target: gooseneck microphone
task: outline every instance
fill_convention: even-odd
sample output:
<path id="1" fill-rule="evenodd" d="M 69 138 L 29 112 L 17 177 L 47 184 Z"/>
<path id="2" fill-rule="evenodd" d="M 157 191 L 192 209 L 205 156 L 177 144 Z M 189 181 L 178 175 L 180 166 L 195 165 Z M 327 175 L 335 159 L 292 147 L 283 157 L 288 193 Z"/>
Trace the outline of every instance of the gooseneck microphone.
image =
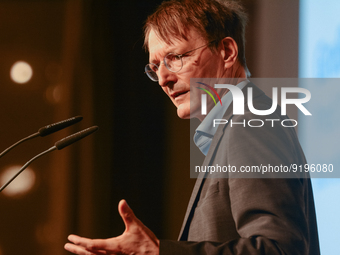
<path id="1" fill-rule="evenodd" d="M 52 148 L 56 147 L 56 149 L 60 150 L 72 144 L 93 133 L 98 130 L 98 126 L 92 126 L 92 127 L 85 129 L 67 137 L 60 140 L 56 142 L 54 146 Z"/>
<path id="2" fill-rule="evenodd" d="M 39 129 L 38 132 L 35 133 L 27 137 L 20 140 L 6 149 L 2 152 L 0 154 L 0 158 L 10 151 L 12 149 L 18 145 L 26 141 L 34 138 L 39 136 L 43 137 L 65 128 L 81 121 L 84 118 L 81 116 L 77 116 L 52 124 L 48 125 Z"/>
<path id="3" fill-rule="evenodd" d="M 60 150 L 76 142 L 89 135 L 98 130 L 98 126 L 94 126 L 89 128 L 88 128 L 69 136 L 58 141 L 54 144 L 54 146 L 43 152 L 37 155 L 28 161 L 15 175 L 0 188 L 0 192 L 4 189 L 22 172 L 35 160 L 44 155 L 52 151 L 56 150 Z"/>

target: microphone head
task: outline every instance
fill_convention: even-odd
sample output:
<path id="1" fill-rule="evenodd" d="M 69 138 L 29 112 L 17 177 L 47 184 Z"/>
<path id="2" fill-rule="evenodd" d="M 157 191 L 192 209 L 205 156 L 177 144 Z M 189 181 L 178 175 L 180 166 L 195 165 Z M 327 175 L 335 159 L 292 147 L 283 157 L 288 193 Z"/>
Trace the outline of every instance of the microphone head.
<path id="1" fill-rule="evenodd" d="M 65 128 L 81 121 L 84 118 L 81 116 L 77 116 L 56 123 L 48 125 L 39 129 L 38 132 L 41 137 L 43 137 L 50 134 Z"/>
<path id="2" fill-rule="evenodd" d="M 89 128 L 88 128 L 79 132 L 69 136 L 60 140 L 55 143 L 55 147 L 59 150 L 60 150 L 73 143 L 78 141 L 83 138 L 89 135 L 98 130 L 98 126 L 94 126 Z"/>

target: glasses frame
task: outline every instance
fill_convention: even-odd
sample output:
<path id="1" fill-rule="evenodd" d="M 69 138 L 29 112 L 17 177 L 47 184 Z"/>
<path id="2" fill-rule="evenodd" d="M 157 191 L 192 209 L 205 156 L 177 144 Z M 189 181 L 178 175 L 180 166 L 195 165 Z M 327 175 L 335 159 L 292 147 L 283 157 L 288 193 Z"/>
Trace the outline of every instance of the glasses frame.
<path id="1" fill-rule="evenodd" d="M 216 41 L 217 40 L 213 40 L 206 44 L 194 49 L 188 51 L 182 54 L 173 53 L 173 52 L 167 54 L 160 63 L 159 65 L 152 63 L 148 63 L 145 67 L 145 72 L 150 79 L 155 82 L 157 82 L 159 79 L 157 74 L 156 71 L 150 70 L 148 69 L 152 69 L 148 66 L 152 65 L 156 67 L 157 71 L 158 71 L 160 66 L 162 63 L 163 62 L 166 68 L 171 72 L 176 73 L 180 71 L 183 67 L 183 62 L 182 57 L 194 51 L 207 46 Z M 167 64 L 165 60 L 167 57 L 167 56 L 171 55 L 172 54 L 177 57 L 179 57 L 181 62 L 181 66 L 179 70 L 175 71 L 171 70 L 169 66 Z M 152 72 L 156 74 L 157 79 L 153 78 L 152 74 L 149 73 L 153 73 Z"/>

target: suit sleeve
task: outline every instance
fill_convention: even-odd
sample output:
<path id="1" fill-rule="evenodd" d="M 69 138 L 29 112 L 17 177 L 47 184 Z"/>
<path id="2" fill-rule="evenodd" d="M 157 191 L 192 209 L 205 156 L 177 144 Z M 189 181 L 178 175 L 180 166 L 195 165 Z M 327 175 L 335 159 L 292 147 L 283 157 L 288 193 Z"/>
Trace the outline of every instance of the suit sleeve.
<path id="1" fill-rule="evenodd" d="M 234 254 L 251 255 L 255 254 L 259 255 L 268 254 L 274 255 L 279 254 L 286 254 L 278 247 L 269 240 L 261 237 L 256 238 L 255 237 L 250 239 L 242 238 L 228 242 L 224 243 L 206 242 L 188 242 L 182 241 L 160 240 L 160 255 L 179 254 L 177 255 L 185 254 L 189 255 L 193 254 L 198 255 L 202 254 L 213 255 L 225 255 Z M 254 247 L 255 248 L 251 248 L 250 245 Z"/>
<path id="2" fill-rule="evenodd" d="M 319 254 L 317 250 L 309 251 L 308 203 L 308 194 L 311 190 L 309 178 L 247 178 L 246 174 L 240 175 L 236 172 L 235 176 L 230 175 L 227 179 L 221 180 L 221 184 L 225 182 L 228 189 L 226 193 L 229 197 L 232 215 L 239 237 L 225 242 L 212 242 L 208 241 L 196 242 L 174 241 L 160 240 L 160 255 L 181 254 L 206 254 L 213 255 L 221 254 L 225 255 L 258 254 L 292 254 L 296 255 Z M 294 132 L 290 129 L 286 129 L 282 125 L 273 127 L 267 123 L 267 127 L 255 128 L 227 128 L 218 148 L 216 158 L 222 158 L 222 161 L 218 161 L 220 165 L 225 164 L 235 165 L 238 170 L 242 166 L 258 166 L 262 165 L 281 166 L 306 163 Z M 233 118 L 235 122 L 241 122 L 240 118 L 248 120 L 252 115 Z M 223 158 L 218 155 L 223 153 Z"/>

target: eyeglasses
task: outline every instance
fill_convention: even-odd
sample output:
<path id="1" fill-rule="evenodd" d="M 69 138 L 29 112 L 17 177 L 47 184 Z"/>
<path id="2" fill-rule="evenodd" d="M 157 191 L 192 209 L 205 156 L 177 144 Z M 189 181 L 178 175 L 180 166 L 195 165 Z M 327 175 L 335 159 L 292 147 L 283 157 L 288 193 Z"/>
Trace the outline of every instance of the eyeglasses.
<path id="1" fill-rule="evenodd" d="M 171 53 L 169 53 L 164 57 L 163 62 L 167 69 L 170 71 L 175 73 L 180 71 L 183 67 L 183 62 L 182 57 L 196 50 L 207 46 L 216 40 L 213 40 L 207 44 L 181 54 Z M 147 64 L 145 67 L 145 72 L 150 79 L 155 82 L 156 82 L 160 79 L 159 78 L 156 72 L 158 71 L 159 67 L 162 63 L 162 61 L 159 65 L 152 63 Z"/>

